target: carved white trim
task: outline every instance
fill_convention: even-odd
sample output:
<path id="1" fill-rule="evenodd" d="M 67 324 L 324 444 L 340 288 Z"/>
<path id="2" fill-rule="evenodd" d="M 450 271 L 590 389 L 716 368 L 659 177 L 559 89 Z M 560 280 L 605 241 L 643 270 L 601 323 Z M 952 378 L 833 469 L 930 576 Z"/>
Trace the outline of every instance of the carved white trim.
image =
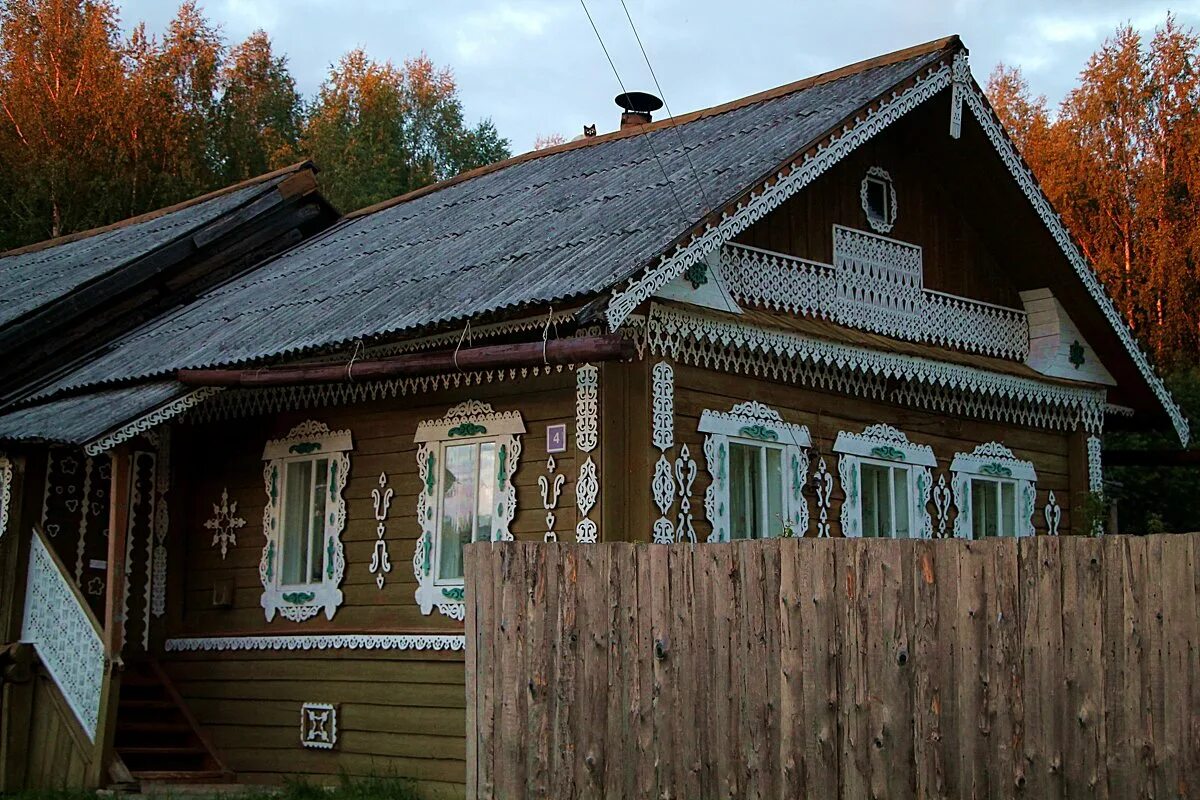
<path id="1" fill-rule="evenodd" d="M 959 51 L 953 57 L 951 70 L 952 76 L 951 89 L 951 111 L 949 133 L 952 138 L 957 139 L 961 137 L 961 127 L 963 112 L 963 104 L 962 100 L 964 87 L 969 83 L 971 76 L 967 52 Z"/>
<path id="2" fill-rule="evenodd" d="M 584 453 L 592 453 L 598 445 L 598 394 L 599 370 L 595 365 L 583 364 L 576 369 L 577 384 L 576 405 L 576 448 Z"/>
<path id="3" fill-rule="evenodd" d="M 830 538 L 831 530 L 830 522 L 831 498 L 833 486 L 833 475 L 828 471 L 826 459 L 822 456 L 819 460 L 814 482 L 814 486 L 819 514 L 817 525 L 817 538 Z"/>
<path id="4" fill-rule="evenodd" d="M 386 524 L 394 491 L 388 484 L 387 472 L 381 472 L 376 486 L 371 493 L 376 524 L 376 538 L 371 560 L 368 566 L 369 572 L 374 575 L 378 590 L 383 590 L 387 574 L 392 570 L 386 538 Z"/>
<path id="5" fill-rule="evenodd" d="M 982 92 L 968 74 L 967 79 L 961 81 L 963 98 L 989 140 L 1082 282 L 1089 294 L 1099 307 L 1171 420 L 1182 443 L 1186 446 L 1190 433 L 1189 423 L 1156 372 L 1147 354 L 1141 349 L 1129 327 L 1118 311 L 1095 273 L 1077 246 L 1061 218 L 1055 211 L 990 107 Z"/>
<path id="6" fill-rule="evenodd" d="M 1096 436 L 1089 436 L 1086 443 L 1089 491 L 1094 494 L 1102 495 L 1104 491 L 1103 478 L 1103 472 L 1101 439 Z"/>
<path id="7" fill-rule="evenodd" d="M 266 499 L 263 515 L 264 545 L 258 571 L 263 588 L 261 603 L 267 622 L 278 614 L 296 623 L 307 620 L 322 612 L 331 620 L 344 599 L 340 587 L 345 571 L 345 549 L 341 537 L 346 521 L 346 505 L 344 493 L 350 467 L 349 450 L 353 447 L 350 431 L 332 431 L 322 423 L 310 419 L 299 424 L 284 438 L 267 442 L 263 455 L 265 461 L 263 474 Z M 322 579 L 319 583 L 304 583 L 293 586 L 281 584 L 279 564 L 283 533 L 282 529 L 285 467 L 289 462 L 328 459 L 327 494 L 323 516 L 322 556 L 323 560 Z"/>
<path id="8" fill-rule="evenodd" d="M 61 572 L 39 536 L 35 532 L 31 543 L 21 641 L 33 644 L 40 659 L 90 739 L 94 741 L 96 736 L 102 686 L 106 665 L 103 642 L 85 607 L 81 605 L 72 588 L 69 577 Z"/>
<path id="9" fill-rule="evenodd" d="M 839 431 L 832 450 L 839 454 L 839 474 L 844 497 L 841 512 L 842 533 L 844 537 L 862 537 L 861 502 L 861 466 L 865 463 L 902 468 L 908 470 L 910 537 L 931 539 L 933 532 L 932 518 L 928 511 L 933 485 L 931 467 L 936 466 L 936 460 L 931 447 L 910 442 L 904 433 L 892 426 L 882 423 L 869 426 L 860 434 Z"/>
<path id="10" fill-rule="evenodd" d="M 438 522 L 442 498 L 441 471 L 446 447 L 461 444 L 495 443 L 496 447 L 496 488 L 491 539 L 495 541 L 514 539 L 509 527 L 516 515 L 517 496 L 513 478 L 518 467 L 522 448 L 520 436 L 527 431 L 519 411 L 498 412 L 488 403 L 472 399 L 454 406 L 440 419 L 424 421 L 418 425 L 414 441 L 419 445 L 416 457 L 420 482 L 416 510 L 421 533 L 417 540 L 412 561 L 417 587 L 414 596 L 423 615 L 430 615 L 434 608 L 452 620 L 461 621 L 465 618 L 464 581 L 439 581 L 436 576 Z"/>
<path id="11" fill-rule="evenodd" d="M 0 538 L 4 535 L 8 525 L 11 504 L 13 473 L 12 463 L 4 453 L 0 453 Z"/>
<path id="12" fill-rule="evenodd" d="M 973 527 L 971 480 L 977 478 L 985 478 L 1000 483 L 1012 483 L 1015 489 L 1017 536 L 1031 536 L 1035 533 L 1033 519 L 1036 509 L 1036 471 L 1032 462 L 1017 458 L 1013 452 L 1001 443 L 993 441 L 979 445 L 969 454 L 957 452 L 951 464 L 952 480 L 957 511 L 954 527 L 954 537 L 959 538 L 975 538 Z"/>
<path id="13" fill-rule="evenodd" d="M 781 450 L 785 474 L 782 490 L 784 522 L 797 536 L 803 536 L 809 526 L 810 512 L 802 490 L 808 474 L 809 462 L 806 448 L 811 447 L 811 437 L 806 426 L 785 422 L 776 410 L 756 401 L 748 401 L 736 405 L 728 412 L 703 410 L 697 430 L 705 435 L 704 452 L 711 481 L 705 495 L 705 512 L 711 528 L 708 542 L 726 542 L 730 540 L 729 447 L 731 442 Z"/>
<path id="14" fill-rule="evenodd" d="M 88 520 L 91 498 L 91 479 L 93 468 L 93 457 L 87 455 L 84 460 L 84 473 L 82 489 L 81 505 L 83 510 L 80 518 L 79 531 L 76 548 L 75 583 L 82 588 L 83 572 L 87 540 Z M 48 460 L 53 456 L 48 453 Z"/>
<path id="15" fill-rule="evenodd" d="M 1062 509 L 1056 499 L 1054 491 L 1050 490 L 1048 496 L 1046 505 L 1044 509 L 1044 516 L 1047 526 L 1047 533 L 1050 535 L 1058 535 L 1062 514 Z"/>
<path id="16" fill-rule="evenodd" d="M 697 366 L 879 399 L 910 406 L 1023 425 L 1070 431 L 1082 425 L 1086 430 L 1099 430 L 1104 420 L 1105 390 L 1068 386 L 946 362 L 831 342 L 790 331 L 778 330 L 680 309 L 655 305 L 644 328 L 650 352 Z"/>
<path id="17" fill-rule="evenodd" d="M 674 461 L 674 475 L 676 484 L 678 488 L 679 508 L 675 528 L 675 541 L 680 542 L 686 541 L 696 543 L 696 538 L 691 510 L 691 492 L 697 476 L 698 471 L 696 462 L 691 457 L 688 445 L 684 444 L 681 449 L 679 457 Z"/>
<path id="18" fill-rule="evenodd" d="M 305 635 L 209 637 L 188 637 L 168 639 L 164 644 L 166 652 L 281 651 L 342 650 L 417 651 L 464 651 L 466 636 L 459 634 L 330 634 Z"/>
<path id="19" fill-rule="evenodd" d="M 653 393 L 652 442 L 663 454 L 674 445 L 674 373 L 671 364 L 662 360 L 653 367 Z"/>
<path id="20" fill-rule="evenodd" d="M 202 387 L 161 406 L 102 437 L 85 444 L 83 449 L 86 455 L 97 456 L 117 445 L 146 432 L 168 421 L 201 404 L 223 390 L 218 387 Z"/>
<path id="21" fill-rule="evenodd" d="M 301 743 L 303 747 L 329 750 L 335 748 L 337 741 L 337 705 L 320 702 L 304 702 L 301 708 Z"/>
<path id="22" fill-rule="evenodd" d="M 151 589 L 148 607 L 153 617 L 160 618 L 164 616 L 166 608 L 167 560 L 167 541 L 170 517 L 168 499 L 171 486 L 171 446 L 172 434 L 171 427 L 167 425 L 162 427 L 158 440 L 158 457 L 155 476 L 155 489 L 157 497 L 153 530 L 154 543 L 150 565 L 151 581 Z M 147 616 L 146 625 L 147 632 L 150 626 L 150 620 Z"/>
<path id="23" fill-rule="evenodd" d="M 237 501 L 229 501 L 227 488 L 223 488 L 221 495 L 220 502 L 212 504 L 212 516 L 202 524 L 204 528 L 213 532 L 213 538 L 210 546 L 215 547 L 219 546 L 222 560 L 226 558 L 228 547 L 237 544 L 237 531 L 246 525 L 246 520 L 237 515 Z"/>
<path id="24" fill-rule="evenodd" d="M 794 195 L 857 148 L 950 84 L 950 66 L 941 61 L 916 78 L 908 87 L 883 99 L 869 111 L 830 135 L 824 142 L 808 151 L 789 168 L 781 169 L 773 180 L 769 180 L 732 211 L 725 211 L 720 220 L 661 258 L 658 263 L 628 281 L 624 288 L 614 290 L 606 313 L 610 329 L 616 330 L 640 304 L 651 297 L 658 289 L 744 230 Z"/>
<path id="25" fill-rule="evenodd" d="M 860 201 L 862 209 L 872 229 L 880 233 L 889 233 L 897 220 L 897 195 L 893 181 L 889 173 L 881 167 L 870 166 L 860 185 Z M 881 184 L 888 193 L 888 219 L 879 218 L 872 213 L 869 206 L 869 184 L 873 179 Z"/>
<path id="26" fill-rule="evenodd" d="M 937 538 L 945 538 L 949 520 L 949 514 L 953 497 L 951 490 L 947 484 L 945 473 L 941 473 L 932 491 L 933 502 L 938 518 L 938 525 Z"/>
<path id="27" fill-rule="evenodd" d="M 652 489 L 654 501 L 660 512 L 660 517 L 655 521 L 653 533 L 655 543 L 668 544 L 674 542 L 674 528 L 670 519 L 670 510 L 674 504 L 675 494 L 675 486 L 670 459 L 664 454 L 659 457 L 655 465 L 654 476 L 652 483 Z"/>
<path id="28" fill-rule="evenodd" d="M 558 540 L 555 530 L 557 504 L 566 479 L 564 474 L 556 473 L 557 463 L 553 455 L 549 455 L 547 462 L 547 475 L 541 475 L 538 479 L 538 485 L 546 515 L 545 519 L 547 530 L 543 537 L 545 542 L 554 542 Z"/>
<path id="29" fill-rule="evenodd" d="M 597 501 L 599 490 L 597 466 L 592 454 L 598 446 L 599 421 L 598 417 L 599 405 L 598 395 L 599 371 L 595 365 L 583 364 L 576 369 L 577 382 L 576 405 L 576 450 L 588 456 L 579 464 L 575 490 L 577 507 L 576 541 L 582 543 L 595 543 L 598 539 L 598 525 L 589 516 Z"/>
<path id="30" fill-rule="evenodd" d="M 140 641 L 144 650 L 149 648 L 149 597 L 152 581 L 151 564 L 156 498 L 157 452 L 136 449 L 130 457 L 130 474 L 126 536 L 126 549 L 124 565 L 124 588 L 122 594 L 122 607 L 120 612 L 122 645 L 130 644 L 127 634 L 130 620 L 129 603 L 133 588 L 132 575 L 133 571 L 135 536 L 142 509 L 148 504 L 148 512 L 144 515 L 148 524 L 146 529 L 147 567 L 145 592 L 146 612 Z M 146 494 L 143 494 L 143 476 L 148 476 Z M 87 509 L 82 509 L 83 514 L 87 514 Z"/>

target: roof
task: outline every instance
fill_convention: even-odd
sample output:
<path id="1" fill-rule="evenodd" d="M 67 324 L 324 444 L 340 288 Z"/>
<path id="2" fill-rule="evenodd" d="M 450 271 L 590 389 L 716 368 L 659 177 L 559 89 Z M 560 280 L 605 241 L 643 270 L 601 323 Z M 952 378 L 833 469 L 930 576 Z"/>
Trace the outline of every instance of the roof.
<path id="1" fill-rule="evenodd" d="M 61 237 L 0 254 L 0 326 L 7 325 L 79 288 L 132 262 L 216 219 L 283 181 L 301 165 L 296 165 L 166 208 L 158 210 L 108 226 Z"/>
<path id="2" fill-rule="evenodd" d="M 954 37 L 907 50 L 679 119 L 676 126 L 659 122 L 642 131 L 629 130 L 511 159 L 349 217 L 335 227 L 115 343 L 111 349 L 60 382 L 55 391 L 169 374 L 176 369 L 247 363 L 375 337 L 382 337 L 494 312 L 593 295 L 633 276 L 713 211 L 720 209 L 868 103 L 944 58 L 949 47 L 961 47 Z M 696 187 L 692 164 L 703 180 L 703 192 Z"/>
<path id="3" fill-rule="evenodd" d="M 193 390 L 174 381 L 160 381 L 72 396 L 9 412 L 0 417 L 0 440 L 19 442 L 84 445 L 138 417 L 145 415 L 186 396 Z"/>

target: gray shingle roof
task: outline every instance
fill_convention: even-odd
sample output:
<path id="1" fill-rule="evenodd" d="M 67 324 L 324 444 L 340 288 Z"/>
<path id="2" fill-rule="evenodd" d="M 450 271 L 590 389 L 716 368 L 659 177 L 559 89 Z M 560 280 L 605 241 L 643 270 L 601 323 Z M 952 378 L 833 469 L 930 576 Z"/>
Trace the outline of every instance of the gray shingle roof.
<path id="1" fill-rule="evenodd" d="M 189 393 L 188 388 L 172 380 L 104 390 L 59 399 L 0 415 L 0 441 L 44 442 L 83 445 L 124 424 Z"/>
<path id="2" fill-rule="evenodd" d="M 708 211 L 681 144 L 681 136 L 710 200 L 721 208 L 862 106 L 945 55 L 940 46 L 907 59 L 834 78 L 795 91 L 636 136 L 609 139 L 510 164 L 368 214 L 352 218 L 126 337 L 67 377 L 50 391 L 163 375 L 181 368 L 245 363 L 371 337 L 390 335 L 487 313 L 587 296 L 606 290 L 636 273 L 689 231 Z"/>
<path id="3" fill-rule="evenodd" d="M 173 211 L 65 242 L 0 256 L 0 326 L 5 325 L 92 281 L 140 258 L 234 209 L 285 179 L 284 175 L 261 183 L 249 185 Z"/>

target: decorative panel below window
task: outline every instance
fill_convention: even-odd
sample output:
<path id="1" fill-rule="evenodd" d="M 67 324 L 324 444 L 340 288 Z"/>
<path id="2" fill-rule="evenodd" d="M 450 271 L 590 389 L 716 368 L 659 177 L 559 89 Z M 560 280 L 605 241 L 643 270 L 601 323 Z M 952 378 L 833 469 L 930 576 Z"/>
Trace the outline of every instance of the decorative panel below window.
<path id="1" fill-rule="evenodd" d="M 521 450 L 520 435 L 526 431 L 519 411 L 495 412 L 489 404 L 472 400 L 452 407 L 443 418 L 420 423 L 413 440 L 418 444 L 417 461 L 421 486 L 416 511 L 421 530 L 412 561 L 418 585 L 415 596 L 423 614 L 429 615 L 434 609 L 457 621 L 465 617 L 463 565 L 464 546 L 470 542 L 511 540 L 510 525 L 516 513 L 516 491 L 513 481 Z"/>
<path id="2" fill-rule="evenodd" d="M 263 587 L 261 604 L 269 622 L 277 613 L 291 621 L 304 621 L 322 612 L 331 620 L 344 598 L 340 586 L 345 570 L 344 546 L 340 538 L 346 522 L 346 506 L 343 494 L 348 477 L 352 444 L 350 431 L 332 431 L 323 423 L 307 421 L 297 426 L 285 438 L 268 442 L 264 450 L 264 480 L 267 497 L 263 522 L 265 542 L 259 572 Z"/>
<path id="3" fill-rule="evenodd" d="M 811 439 L 807 426 L 785 423 L 777 411 L 755 401 L 735 405 L 730 412 L 703 411 L 698 430 L 706 434 L 704 450 L 711 481 L 705 496 L 705 510 L 712 529 L 708 542 L 720 542 L 735 539 L 758 539 L 786 535 L 804 536 L 809 522 L 809 510 L 802 492 L 808 471 L 808 455 Z"/>

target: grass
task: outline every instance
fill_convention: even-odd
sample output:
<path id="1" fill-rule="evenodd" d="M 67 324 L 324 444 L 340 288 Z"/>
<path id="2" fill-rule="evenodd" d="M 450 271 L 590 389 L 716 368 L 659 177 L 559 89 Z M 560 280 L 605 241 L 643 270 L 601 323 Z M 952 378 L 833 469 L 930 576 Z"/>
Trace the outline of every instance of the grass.
<path id="1" fill-rule="evenodd" d="M 289 781 L 282 786 L 238 791 L 227 795 L 217 793 L 206 795 L 189 792 L 172 793 L 170 786 L 157 787 L 146 797 L 167 798 L 175 797 L 181 800 L 280 800 L 419 800 L 413 781 L 404 778 L 375 776 L 362 778 L 356 778 L 343 774 L 333 786 L 321 785 L 302 780 Z M 81 790 L 30 790 L 5 795 L 13 800 L 97 800 L 97 793 Z"/>

